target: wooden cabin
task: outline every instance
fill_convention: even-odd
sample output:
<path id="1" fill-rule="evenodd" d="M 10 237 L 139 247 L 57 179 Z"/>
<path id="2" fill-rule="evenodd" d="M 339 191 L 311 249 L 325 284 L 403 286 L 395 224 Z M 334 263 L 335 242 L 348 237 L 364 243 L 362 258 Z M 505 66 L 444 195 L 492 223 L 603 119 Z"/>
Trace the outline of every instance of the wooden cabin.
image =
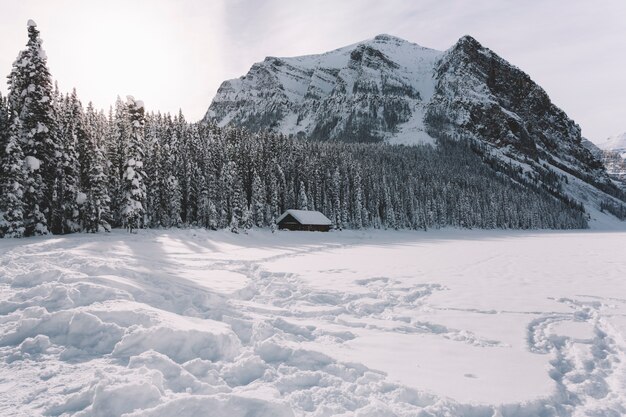
<path id="1" fill-rule="evenodd" d="M 328 232 L 333 224 L 325 215 L 318 211 L 299 210 L 289 209 L 278 218 L 276 222 L 279 229 L 285 229 L 295 231 L 317 231 Z"/>

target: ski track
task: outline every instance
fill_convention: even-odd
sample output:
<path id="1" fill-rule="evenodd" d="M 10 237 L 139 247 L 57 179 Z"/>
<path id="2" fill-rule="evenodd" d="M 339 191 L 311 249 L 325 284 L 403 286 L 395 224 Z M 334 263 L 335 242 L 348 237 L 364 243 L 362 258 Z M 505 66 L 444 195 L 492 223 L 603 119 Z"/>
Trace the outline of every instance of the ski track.
<path id="1" fill-rule="evenodd" d="M 50 416 L 247 416 L 250 409 L 257 416 L 320 416 L 343 415 L 374 416 L 616 416 L 626 415 L 626 341 L 610 321 L 610 303 L 626 303 L 625 299 L 580 295 L 573 299 L 554 299 L 572 310 L 566 313 L 533 311 L 503 311 L 441 307 L 429 303 L 430 296 L 448 289 L 437 283 L 410 285 L 386 276 L 357 279 L 358 293 L 311 288 L 295 274 L 268 271 L 263 265 L 269 261 L 344 248 L 353 244 L 319 245 L 249 260 L 211 257 L 211 249 L 190 241 L 178 257 L 160 256 L 158 233 L 151 233 L 149 249 L 136 250 L 142 236 L 124 236 L 51 238 L 10 242 L 0 256 L 0 415 L 25 416 L 43 415 Z M 390 381 L 384 373 L 357 363 L 344 363 L 316 350 L 300 347 L 303 342 L 341 344 L 356 338 L 354 330 L 363 328 L 392 333 L 425 334 L 488 349 L 506 348 L 508 344 L 467 331 L 416 318 L 416 311 L 456 310 L 476 314 L 528 314 L 527 347 L 531 353 L 551 356 L 549 374 L 558 389 L 547 397 L 520 404 L 490 405 L 463 404 Z M 180 268 L 237 273 L 246 277 L 247 284 L 230 294 L 220 293 L 174 274 Z M 554 326 L 567 322 L 585 323 L 593 328 L 593 337 L 580 339 L 559 335 Z M 117 256 L 93 256 L 100 240 Z M 302 324 L 314 316 L 319 326 Z"/>

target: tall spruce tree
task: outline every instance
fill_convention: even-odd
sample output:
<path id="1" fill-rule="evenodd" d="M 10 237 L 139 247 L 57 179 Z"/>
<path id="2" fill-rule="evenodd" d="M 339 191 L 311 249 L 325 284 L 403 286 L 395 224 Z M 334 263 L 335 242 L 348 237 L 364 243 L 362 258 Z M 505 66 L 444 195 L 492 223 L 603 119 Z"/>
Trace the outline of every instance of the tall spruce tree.
<path id="1" fill-rule="evenodd" d="M 71 233 L 79 230 L 81 221 L 79 208 L 86 202 L 85 194 L 81 190 L 81 179 L 87 176 L 82 174 L 79 159 L 79 148 L 84 153 L 86 138 L 84 115 L 82 106 L 74 89 L 71 95 L 64 98 L 60 109 L 58 109 L 59 131 L 61 139 L 59 145 L 59 162 L 55 182 L 55 190 L 56 200 L 53 206 L 50 227 L 53 234 Z M 87 164 L 84 155 L 82 155 L 83 163 Z"/>
<path id="2" fill-rule="evenodd" d="M 106 171 L 106 156 L 102 142 L 107 137 L 106 120 L 104 114 L 96 114 L 91 103 L 88 104 L 86 115 L 86 143 L 84 149 L 84 161 L 81 165 L 81 169 L 86 172 L 86 178 L 83 184 L 86 200 L 83 210 L 83 226 L 86 231 L 94 233 L 100 231 L 111 231 L 110 199 L 108 191 L 108 177 Z"/>
<path id="3" fill-rule="evenodd" d="M 9 107 L 15 116 L 13 120 L 25 158 L 26 165 L 24 195 L 25 235 L 36 235 L 47 234 L 52 212 L 52 204 L 56 200 L 55 185 L 60 149 L 53 98 L 52 82 L 47 65 L 47 58 L 42 46 L 42 42 L 35 22 L 28 20 L 28 40 L 26 49 L 20 52 L 9 76 Z"/>
<path id="4" fill-rule="evenodd" d="M 123 217 L 122 212 L 125 200 L 124 191 L 124 178 L 128 154 L 131 130 L 129 122 L 128 108 L 127 104 L 118 96 L 115 105 L 115 110 L 111 109 L 109 113 L 109 132 L 110 136 L 107 146 L 107 152 L 109 168 L 109 179 L 113 225 L 117 227 L 123 226 Z"/>
<path id="5" fill-rule="evenodd" d="M 130 135 L 127 159 L 125 165 L 122 187 L 123 191 L 122 212 L 123 225 L 131 232 L 144 226 L 145 202 L 145 174 L 143 165 L 144 155 L 144 133 L 145 123 L 143 102 L 135 99 L 130 95 L 127 101 L 130 131 Z"/>
<path id="6" fill-rule="evenodd" d="M 308 198 L 306 192 L 305 186 L 303 181 L 300 181 L 298 200 L 297 205 L 299 210 L 308 210 Z"/>
<path id="7" fill-rule="evenodd" d="M 265 210 L 266 202 L 265 191 L 265 187 L 259 175 L 255 171 L 253 178 L 252 187 L 251 206 L 253 222 L 257 227 L 263 227 L 265 224 Z"/>

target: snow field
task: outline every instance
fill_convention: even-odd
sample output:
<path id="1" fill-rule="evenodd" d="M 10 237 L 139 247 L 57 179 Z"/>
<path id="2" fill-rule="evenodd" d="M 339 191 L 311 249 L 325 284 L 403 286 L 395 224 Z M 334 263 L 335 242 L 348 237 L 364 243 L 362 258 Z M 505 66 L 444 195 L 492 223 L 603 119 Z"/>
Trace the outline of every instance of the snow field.
<path id="1" fill-rule="evenodd" d="M 104 235 L 77 235 L 0 241 L 0 415 L 29 416 L 353 416 L 618 416 L 626 413 L 626 261 L 623 254 L 625 232 L 542 232 L 474 231 L 388 232 L 380 231 L 325 233 L 252 231 L 249 235 L 193 230 L 150 231 L 131 236 L 119 231 Z"/>

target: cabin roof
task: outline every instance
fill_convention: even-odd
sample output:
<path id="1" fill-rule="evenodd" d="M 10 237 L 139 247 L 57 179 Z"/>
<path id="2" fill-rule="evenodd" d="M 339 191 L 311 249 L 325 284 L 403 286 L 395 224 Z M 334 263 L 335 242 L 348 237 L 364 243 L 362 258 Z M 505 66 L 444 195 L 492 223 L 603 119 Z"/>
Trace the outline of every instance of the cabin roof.
<path id="1" fill-rule="evenodd" d="M 298 210 L 293 209 L 289 209 L 282 214 L 276 221 L 277 224 L 290 214 L 294 218 L 301 224 L 306 225 L 326 225 L 330 226 L 332 223 L 325 215 L 318 211 Z"/>

